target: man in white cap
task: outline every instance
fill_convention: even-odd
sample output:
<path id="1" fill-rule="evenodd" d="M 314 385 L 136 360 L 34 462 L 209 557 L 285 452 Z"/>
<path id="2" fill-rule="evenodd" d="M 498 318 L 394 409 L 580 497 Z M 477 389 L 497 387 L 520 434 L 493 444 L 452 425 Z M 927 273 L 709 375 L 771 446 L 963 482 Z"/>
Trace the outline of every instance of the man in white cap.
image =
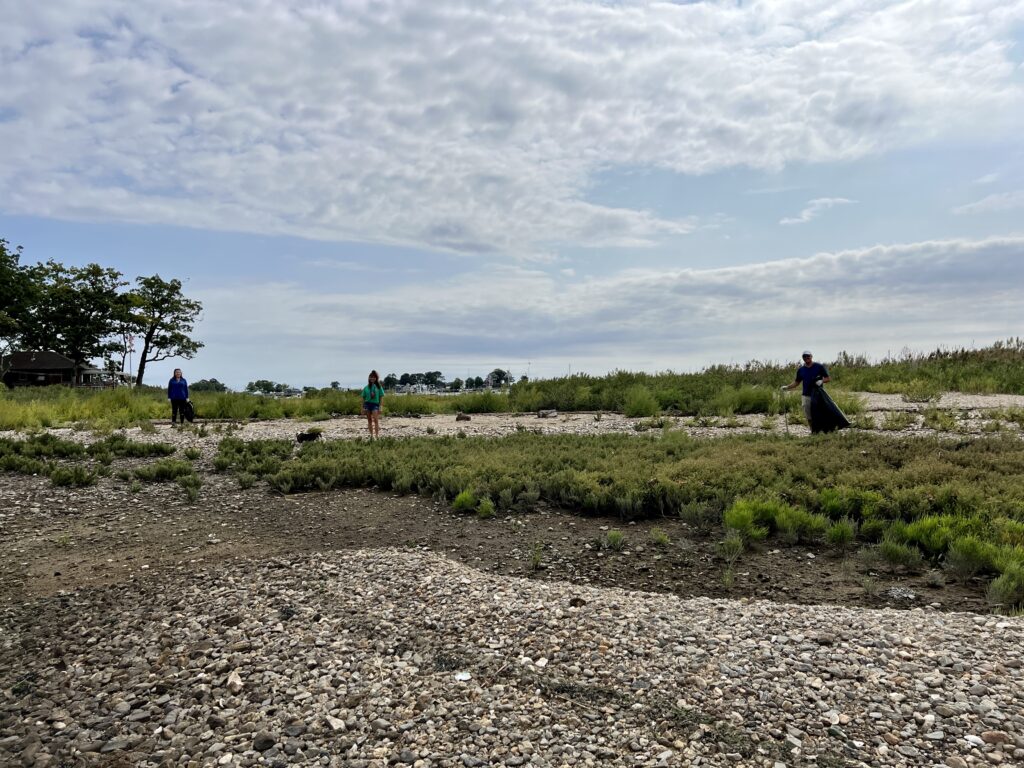
<path id="1" fill-rule="evenodd" d="M 781 387 L 782 390 L 791 390 L 802 384 L 802 409 L 809 425 L 813 430 L 811 410 L 812 395 L 815 387 L 821 387 L 830 380 L 827 369 L 821 364 L 813 361 L 813 356 L 810 350 L 805 350 L 802 354 L 803 365 L 797 369 L 794 383 Z"/>

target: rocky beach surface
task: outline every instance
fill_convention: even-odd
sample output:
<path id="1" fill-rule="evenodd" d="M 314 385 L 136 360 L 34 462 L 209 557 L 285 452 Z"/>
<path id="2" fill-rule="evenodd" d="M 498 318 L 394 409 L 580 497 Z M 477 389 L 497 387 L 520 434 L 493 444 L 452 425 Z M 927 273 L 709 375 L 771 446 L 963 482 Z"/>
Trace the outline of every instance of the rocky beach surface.
<path id="1" fill-rule="evenodd" d="M 357 550 L 144 577 L 115 586 L 39 598 L 3 610 L 0 652 L 0 764 L 33 766 L 80 765 L 571 766 L 614 765 L 800 766 L 915 766 L 1018 765 L 1024 763 L 1024 620 L 1019 618 L 695 599 L 489 575 L 423 550 Z"/>

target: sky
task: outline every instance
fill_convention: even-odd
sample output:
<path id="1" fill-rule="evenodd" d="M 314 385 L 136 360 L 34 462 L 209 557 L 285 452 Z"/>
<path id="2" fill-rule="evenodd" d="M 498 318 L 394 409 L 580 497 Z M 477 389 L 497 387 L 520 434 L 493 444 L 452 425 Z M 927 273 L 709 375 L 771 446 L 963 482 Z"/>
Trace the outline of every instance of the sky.
<path id="1" fill-rule="evenodd" d="M 361 385 L 371 367 L 385 374 L 439 369 L 450 379 L 502 369 L 532 378 L 614 370 L 681 371 L 754 359 L 796 362 L 805 347 L 825 361 L 844 351 L 877 357 L 944 346 L 983 346 L 1024 331 L 1024 0 L 773 0 L 769 2 L 618 2 L 398 0 L 49 0 L 43 4 L 0 0 L 0 237 L 24 248 L 23 261 L 98 262 L 126 273 L 178 278 L 204 308 L 195 331 L 205 346 L 194 359 L 159 362 L 147 369 L 147 383 L 160 383 L 179 365 L 188 379 L 216 378 L 238 389 L 258 377 L 300 386 Z"/>

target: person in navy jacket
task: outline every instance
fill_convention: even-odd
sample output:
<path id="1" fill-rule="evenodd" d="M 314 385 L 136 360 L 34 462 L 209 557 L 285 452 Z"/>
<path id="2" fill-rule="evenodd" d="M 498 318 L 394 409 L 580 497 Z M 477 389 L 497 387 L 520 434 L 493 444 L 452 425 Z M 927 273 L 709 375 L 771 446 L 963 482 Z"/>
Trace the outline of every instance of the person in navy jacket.
<path id="1" fill-rule="evenodd" d="M 789 385 L 783 386 L 782 390 L 791 390 L 802 384 L 802 408 L 809 425 L 813 428 L 811 414 L 811 404 L 812 396 L 815 387 L 821 387 L 830 380 L 827 369 L 820 363 L 813 362 L 813 356 L 810 350 L 805 350 L 802 355 L 803 365 L 797 369 L 795 381 Z"/>
<path id="2" fill-rule="evenodd" d="M 180 415 L 180 421 L 183 426 L 185 422 L 185 406 L 189 398 L 188 383 L 183 377 L 182 372 L 180 368 L 176 368 L 168 384 L 167 395 L 172 407 L 172 427 L 174 426 L 176 418 Z"/>

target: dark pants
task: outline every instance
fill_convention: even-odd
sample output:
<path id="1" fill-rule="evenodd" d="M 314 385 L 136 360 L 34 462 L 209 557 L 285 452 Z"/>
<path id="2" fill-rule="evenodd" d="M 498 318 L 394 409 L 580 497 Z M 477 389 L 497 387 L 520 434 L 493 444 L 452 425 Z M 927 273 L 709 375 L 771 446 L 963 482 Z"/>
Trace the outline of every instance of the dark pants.
<path id="1" fill-rule="evenodd" d="M 176 417 L 180 416 L 180 423 L 185 424 L 185 406 L 188 400 L 182 399 L 171 399 L 172 413 L 172 424 L 175 423 Z"/>

